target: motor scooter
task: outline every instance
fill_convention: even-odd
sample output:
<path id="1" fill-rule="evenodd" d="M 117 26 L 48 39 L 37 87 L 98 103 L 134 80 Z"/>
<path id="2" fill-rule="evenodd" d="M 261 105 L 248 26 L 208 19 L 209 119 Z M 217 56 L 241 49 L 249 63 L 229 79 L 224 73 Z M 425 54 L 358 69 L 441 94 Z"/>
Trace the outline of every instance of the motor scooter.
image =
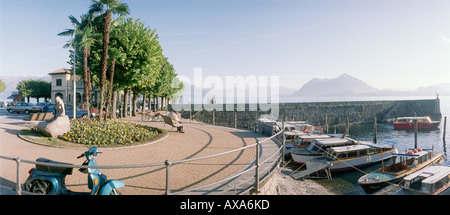
<path id="1" fill-rule="evenodd" d="M 97 147 L 92 147 L 76 158 L 86 157 L 85 162 L 81 165 L 86 165 L 88 168 L 80 168 L 79 171 L 88 174 L 88 187 L 92 191 L 88 193 L 82 192 L 76 192 L 68 190 L 65 184 L 65 177 L 72 174 L 73 168 L 69 167 L 45 166 L 47 165 L 36 164 L 36 168 L 29 169 L 29 176 L 24 184 L 24 190 L 35 193 L 47 195 L 120 195 L 120 191 L 116 190 L 125 186 L 125 184 L 119 180 L 107 180 L 107 176 L 102 174 L 99 169 L 93 168 L 97 165 L 94 158 L 99 153 Z M 64 164 L 71 165 L 71 164 L 53 161 L 45 158 L 39 158 L 35 161 L 53 164 Z"/>

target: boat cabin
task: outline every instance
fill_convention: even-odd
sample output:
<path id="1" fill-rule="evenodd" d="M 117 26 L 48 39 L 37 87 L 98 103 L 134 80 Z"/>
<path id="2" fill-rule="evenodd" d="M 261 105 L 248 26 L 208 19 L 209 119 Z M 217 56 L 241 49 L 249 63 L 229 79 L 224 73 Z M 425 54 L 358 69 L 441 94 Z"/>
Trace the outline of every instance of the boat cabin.
<path id="1" fill-rule="evenodd" d="M 427 194 L 431 194 L 435 195 L 443 192 L 450 187 L 450 166 L 429 166 L 410 175 L 404 178 L 405 182 L 404 184 L 404 188 L 409 189 L 417 190 Z"/>
<path id="2" fill-rule="evenodd" d="M 394 124 L 394 128 L 414 128 L 415 126 L 415 122 L 417 122 L 418 127 L 421 128 L 433 128 L 437 127 L 440 123 L 440 121 L 432 121 L 432 119 L 428 116 L 422 116 L 420 117 L 400 117 L 395 120 L 393 124 Z"/>
<path id="3" fill-rule="evenodd" d="M 381 144 L 375 144 L 367 142 L 364 142 L 357 145 L 352 145 L 328 148 L 326 152 L 326 157 L 327 157 L 334 160 L 339 159 L 345 159 L 364 156 L 367 156 L 379 153 L 385 152 L 392 149 L 392 147 L 387 145 Z"/>
<path id="4" fill-rule="evenodd" d="M 417 166 L 433 158 L 434 153 L 429 150 L 415 149 L 409 151 L 404 154 L 393 154 L 393 156 L 385 168 L 384 171 L 389 172 L 398 172 L 403 170 L 405 171 L 412 168 Z"/>
<path id="5" fill-rule="evenodd" d="M 430 117 L 428 116 L 423 116 L 421 117 L 401 117 L 397 118 L 395 122 L 398 123 L 414 123 L 417 119 L 418 123 L 431 123 L 432 121 Z"/>
<path id="6" fill-rule="evenodd" d="M 347 138 L 330 138 L 328 139 L 316 139 L 312 141 L 310 145 L 307 149 L 308 151 L 320 153 L 324 152 L 329 148 L 333 147 L 342 146 L 352 145 L 356 143 L 354 140 Z"/>

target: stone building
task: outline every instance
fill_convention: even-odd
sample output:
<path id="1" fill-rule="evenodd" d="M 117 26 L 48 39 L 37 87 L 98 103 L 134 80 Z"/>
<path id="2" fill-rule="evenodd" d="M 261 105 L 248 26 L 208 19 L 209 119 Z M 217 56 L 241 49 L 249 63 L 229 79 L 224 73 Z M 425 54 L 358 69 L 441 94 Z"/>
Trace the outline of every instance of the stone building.
<path id="1" fill-rule="evenodd" d="M 48 73 L 51 77 L 51 101 L 54 103 L 56 96 L 60 96 L 64 103 L 69 104 L 73 104 L 73 73 L 71 69 L 61 68 L 61 69 Z M 84 84 L 82 80 L 79 76 L 76 76 L 76 103 L 83 103 L 84 99 Z"/>

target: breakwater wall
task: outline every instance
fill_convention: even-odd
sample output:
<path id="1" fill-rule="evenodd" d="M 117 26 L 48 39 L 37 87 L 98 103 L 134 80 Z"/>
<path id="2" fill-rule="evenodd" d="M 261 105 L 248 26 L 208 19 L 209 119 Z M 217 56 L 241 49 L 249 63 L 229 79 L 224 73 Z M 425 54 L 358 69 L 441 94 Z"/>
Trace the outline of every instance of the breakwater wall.
<path id="1" fill-rule="evenodd" d="M 219 104 L 209 105 L 207 110 L 203 108 L 194 112 L 194 105 L 184 104 L 174 106 L 174 109 L 179 110 L 183 118 L 189 119 L 190 117 L 195 120 L 210 124 L 231 127 L 251 129 L 255 129 L 257 119 L 261 117 L 272 116 L 279 120 L 308 121 L 316 125 L 325 125 L 326 120 L 329 126 L 345 124 L 348 117 L 349 123 L 365 123 L 372 122 L 376 116 L 378 122 L 384 122 L 391 120 L 395 117 L 410 116 L 429 116 L 435 120 L 441 120 L 440 102 L 439 98 L 426 100 L 404 100 L 382 101 L 360 101 L 338 102 L 319 102 L 297 103 L 281 103 L 276 105 L 272 105 L 268 111 L 267 106 L 251 104 L 237 104 L 231 105 Z M 169 106 L 170 111 L 173 106 Z"/>

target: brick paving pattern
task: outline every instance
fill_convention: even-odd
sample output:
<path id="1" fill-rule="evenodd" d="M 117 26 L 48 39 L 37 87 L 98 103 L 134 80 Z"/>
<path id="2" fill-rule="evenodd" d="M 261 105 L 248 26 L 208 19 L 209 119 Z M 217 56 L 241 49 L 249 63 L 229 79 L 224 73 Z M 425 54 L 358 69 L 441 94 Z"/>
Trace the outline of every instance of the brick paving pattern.
<path id="1" fill-rule="evenodd" d="M 128 165 L 136 165 L 163 162 L 167 160 L 173 161 L 204 156 L 223 152 L 253 144 L 260 136 L 253 132 L 203 124 L 185 122 L 184 126 L 185 134 L 178 133 L 167 125 L 164 129 L 168 130 L 169 136 L 165 139 L 148 145 L 125 148 L 116 148 L 112 149 L 104 148 L 99 149 L 102 153 L 95 157 L 98 165 L 103 166 Z M 193 188 L 214 182 L 234 174 L 254 161 L 256 150 L 252 147 L 217 157 L 171 165 L 171 180 L 170 187 L 172 192 Z M 8 114 L 4 109 L 0 109 L 0 155 L 11 157 L 20 157 L 21 159 L 32 160 L 43 157 L 57 161 L 80 165 L 85 160 L 75 158 L 87 149 L 85 148 L 58 148 L 39 145 L 20 139 L 17 135 L 18 131 L 28 126 L 22 120 L 26 115 Z M 152 167 L 117 169 L 101 169 L 102 173 L 108 176 L 108 179 L 119 179 L 125 183 L 126 187 L 121 189 L 121 194 L 132 195 L 159 195 L 165 193 L 166 181 L 166 172 L 165 165 Z M 0 184 L 13 187 L 16 179 L 16 165 L 14 161 L 0 159 Z M 66 184 L 70 190 L 88 192 L 87 183 L 87 176 L 74 169 L 73 174 L 66 177 Z M 28 171 L 34 165 L 22 163 L 21 170 L 21 184 L 25 181 L 28 175 Z M 150 126 L 163 128 L 163 122 L 137 122 Z"/>

